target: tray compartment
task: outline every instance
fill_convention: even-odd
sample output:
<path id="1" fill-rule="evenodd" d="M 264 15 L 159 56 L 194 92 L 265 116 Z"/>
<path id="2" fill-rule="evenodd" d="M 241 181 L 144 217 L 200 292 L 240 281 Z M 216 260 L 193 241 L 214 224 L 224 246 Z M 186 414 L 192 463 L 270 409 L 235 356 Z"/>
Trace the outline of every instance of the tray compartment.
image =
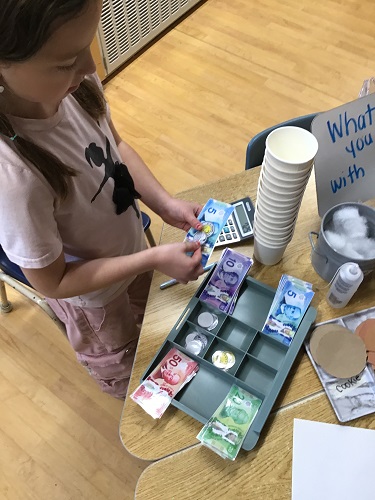
<path id="1" fill-rule="evenodd" d="M 275 376 L 277 372 L 272 368 L 259 361 L 252 356 L 246 355 L 238 370 L 235 375 L 239 379 L 243 381 L 249 387 L 249 391 L 252 392 L 252 389 L 266 396 L 271 391 L 274 381 Z"/>
<path id="2" fill-rule="evenodd" d="M 243 284 L 233 313 L 232 317 L 248 325 L 256 330 L 261 331 L 265 322 L 275 294 L 275 290 L 257 281 L 250 277 L 248 277 Z"/>
<path id="3" fill-rule="evenodd" d="M 225 372 L 216 368 L 208 363 L 202 362 L 196 375 L 176 396 L 172 403 L 175 406 L 181 409 L 203 423 L 207 421 L 226 397 L 231 387 L 236 382 L 234 378 Z"/>
<path id="4" fill-rule="evenodd" d="M 199 357 L 203 357 L 213 341 L 214 335 L 204 330 L 200 329 L 193 324 L 186 322 L 181 328 L 174 339 L 174 342 L 179 345 L 176 346 L 179 350 L 181 347 L 185 349 L 185 343 L 186 337 L 190 334 L 195 332 L 199 334 L 200 333 L 206 336 L 207 340 L 207 344 L 202 350 L 199 355 Z M 189 356 L 191 353 L 188 350 Z"/>
<path id="5" fill-rule="evenodd" d="M 245 324 L 235 319 L 228 317 L 224 323 L 217 336 L 225 341 L 229 344 L 241 350 L 246 352 L 249 348 L 255 337 L 258 332 Z"/>
<path id="6" fill-rule="evenodd" d="M 213 334 L 218 332 L 226 317 L 226 315 L 220 311 L 209 306 L 202 301 L 198 301 L 187 318 L 188 321 L 193 324 L 202 332 L 206 332 L 207 330 L 198 325 L 198 317 L 201 313 L 205 312 L 209 312 L 215 314 L 218 318 L 218 324 L 209 332 Z"/>
<path id="7" fill-rule="evenodd" d="M 270 338 L 266 335 L 260 332 L 258 332 L 248 351 L 250 355 L 260 361 L 276 370 L 279 370 L 283 363 L 288 349 L 288 346 L 285 345 L 272 338 Z"/>
<path id="8" fill-rule="evenodd" d="M 219 338 L 215 338 L 206 352 L 204 359 L 208 361 L 212 365 L 215 370 L 221 371 L 225 371 L 225 372 L 233 375 L 237 370 L 241 363 L 245 355 L 245 353 L 234 347 L 228 343 L 218 339 Z M 233 353 L 235 357 L 235 363 L 232 367 L 227 370 L 223 370 L 215 366 L 212 362 L 212 356 L 217 350 L 225 351 L 229 351 Z"/>
<path id="9" fill-rule="evenodd" d="M 185 349 L 180 349 L 182 348 L 178 345 L 168 340 L 166 340 L 162 347 L 157 353 L 154 357 L 144 374 L 143 374 L 141 379 L 142 381 L 147 378 L 150 373 L 155 369 L 158 364 L 170 350 L 174 347 L 189 355 Z M 194 358 L 194 355 L 190 357 Z"/>

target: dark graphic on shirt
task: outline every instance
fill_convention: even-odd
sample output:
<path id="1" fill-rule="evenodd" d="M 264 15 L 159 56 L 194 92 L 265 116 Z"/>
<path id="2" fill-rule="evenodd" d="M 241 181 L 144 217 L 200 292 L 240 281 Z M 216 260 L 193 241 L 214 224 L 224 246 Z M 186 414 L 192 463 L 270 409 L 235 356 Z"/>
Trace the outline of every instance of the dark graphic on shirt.
<path id="1" fill-rule="evenodd" d="M 91 204 L 95 200 L 110 177 L 114 180 L 114 189 L 112 199 L 116 207 L 116 214 L 120 214 L 127 210 L 131 205 L 134 209 L 139 219 L 140 215 L 134 199 L 139 199 L 141 196 L 135 189 L 134 183 L 126 165 L 124 163 L 114 162 L 111 155 L 111 146 L 108 138 L 106 138 L 106 158 L 102 148 L 94 143 L 90 143 L 89 147 L 85 149 L 85 157 L 90 166 L 94 168 L 93 164 L 97 167 L 101 167 L 104 163 L 105 171 L 104 177 L 100 185 L 98 190 L 92 199 Z"/>

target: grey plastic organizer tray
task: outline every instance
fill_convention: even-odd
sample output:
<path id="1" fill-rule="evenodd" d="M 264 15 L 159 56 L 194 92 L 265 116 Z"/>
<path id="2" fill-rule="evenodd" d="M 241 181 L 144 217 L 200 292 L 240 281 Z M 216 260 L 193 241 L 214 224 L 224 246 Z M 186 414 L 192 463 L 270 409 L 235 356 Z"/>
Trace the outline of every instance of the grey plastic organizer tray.
<path id="1" fill-rule="evenodd" d="M 234 383 L 261 399 L 262 404 L 246 436 L 242 448 L 248 451 L 254 448 L 267 418 L 309 330 L 316 317 L 316 309 L 309 307 L 291 344 L 287 346 L 261 332 L 275 294 L 274 289 L 250 277 L 243 283 L 233 315 L 229 316 L 208 306 L 198 298 L 210 277 L 212 270 L 185 309 L 142 377 L 143 381 L 173 346 L 199 362 L 199 372 L 176 396 L 172 403 L 173 405 L 204 424 L 212 415 L 225 398 Z M 197 357 L 185 349 L 185 337 L 192 332 L 202 332 L 208 339 L 207 345 Z M 212 362 L 212 354 L 218 350 L 230 350 L 236 357 L 235 365 L 226 371 L 216 367 Z M 220 319 L 217 325 L 212 331 L 207 331 L 197 325 L 197 316 L 204 311 L 214 312 Z"/>

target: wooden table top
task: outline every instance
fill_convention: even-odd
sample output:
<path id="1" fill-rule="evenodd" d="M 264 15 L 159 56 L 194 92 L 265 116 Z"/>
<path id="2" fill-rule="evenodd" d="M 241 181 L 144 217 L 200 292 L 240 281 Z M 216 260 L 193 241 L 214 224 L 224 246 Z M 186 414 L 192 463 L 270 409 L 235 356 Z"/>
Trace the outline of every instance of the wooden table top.
<path id="1" fill-rule="evenodd" d="M 264 266 L 255 261 L 249 274 L 257 280 L 276 288 L 282 274 L 290 274 L 314 284 L 315 295 L 312 304 L 318 311 L 316 323 L 364 309 L 373 304 L 375 281 L 372 277 L 366 278 L 350 303 L 345 309 L 331 309 L 325 299 L 327 284 L 313 269 L 310 258 L 311 248 L 308 236 L 309 231 L 319 231 L 321 220 L 318 216 L 314 176 L 311 176 L 301 206 L 293 239 L 287 248 L 282 260 L 276 266 Z M 169 407 L 161 419 L 155 421 L 127 396 L 120 423 L 120 436 L 125 447 L 132 454 L 145 460 L 157 460 L 197 444 L 196 436 L 201 428 L 202 424 L 173 406 Z M 203 279 L 184 285 L 176 285 L 161 291 L 159 285 L 169 278 L 155 271 L 129 388 L 130 395 L 139 384 L 141 377 L 155 354 L 166 338 Z M 211 197 L 228 202 L 248 196 L 255 202 L 260 167 L 182 192 L 178 197 L 189 200 L 195 200 L 203 204 Z M 322 393 L 322 386 L 305 352 L 301 350 L 291 370 L 272 411 L 281 409 L 310 395 Z M 165 243 L 184 240 L 184 233 L 180 230 L 164 225 L 161 242 Z M 251 240 L 235 247 L 240 252 L 252 257 L 253 251 L 253 244 Z M 210 262 L 216 262 L 224 248 L 220 247 L 211 256 Z M 265 436 L 269 427 L 265 426 L 261 438 Z"/>
<path id="2" fill-rule="evenodd" d="M 201 499 L 210 500 L 235 498 L 244 499 L 291 500 L 292 482 L 293 423 L 294 418 L 337 424 L 337 420 L 328 399 L 323 393 L 272 413 L 263 430 L 256 448 L 249 453 L 241 449 L 235 461 L 225 460 L 200 444 L 170 456 L 150 465 L 141 475 L 137 484 L 135 495 L 136 500 L 160 500 L 175 498 L 180 500 Z M 375 418 L 374 414 L 350 422 L 346 425 L 370 429 L 375 429 Z"/>

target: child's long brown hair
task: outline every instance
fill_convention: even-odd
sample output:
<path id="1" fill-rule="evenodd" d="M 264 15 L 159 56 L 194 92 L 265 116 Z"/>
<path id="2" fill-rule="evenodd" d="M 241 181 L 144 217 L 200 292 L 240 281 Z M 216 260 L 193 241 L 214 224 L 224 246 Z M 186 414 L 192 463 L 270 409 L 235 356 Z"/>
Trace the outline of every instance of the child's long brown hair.
<path id="1" fill-rule="evenodd" d="M 0 17 L 0 63 L 11 63 L 25 61 L 34 55 L 46 42 L 51 34 L 51 26 L 58 20 L 68 21 L 85 10 L 91 0 L 20 0 L 3 0 L 1 5 L 2 13 Z M 20 155 L 31 162 L 44 176 L 60 198 L 64 199 L 68 194 L 69 178 L 77 174 L 71 166 L 65 164 L 58 158 L 41 147 L 17 135 L 13 143 Z M 105 100 L 99 88 L 89 81 L 85 80 L 76 91 L 72 94 L 84 110 L 89 113 L 92 118 L 96 120 L 105 113 Z M 12 138 L 17 134 L 6 115 L 0 111 L 0 134 Z"/>

